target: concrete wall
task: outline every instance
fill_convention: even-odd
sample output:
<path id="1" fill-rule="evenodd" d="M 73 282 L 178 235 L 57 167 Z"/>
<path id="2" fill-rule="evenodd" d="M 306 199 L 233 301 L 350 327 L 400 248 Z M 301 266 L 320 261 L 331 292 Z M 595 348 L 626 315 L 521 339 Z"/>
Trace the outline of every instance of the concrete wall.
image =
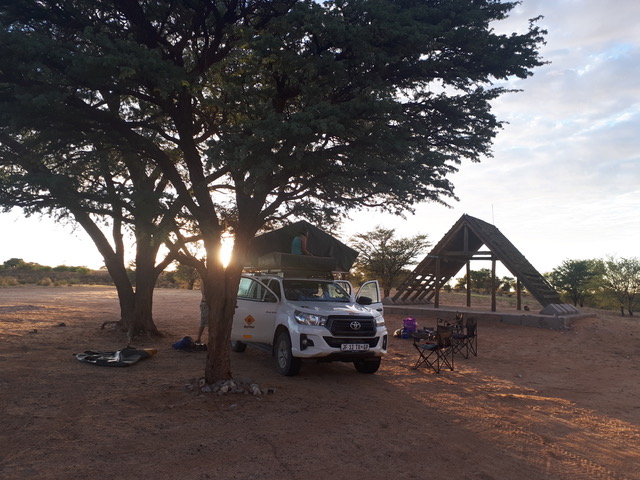
<path id="1" fill-rule="evenodd" d="M 431 319 L 435 326 L 437 318 L 441 318 L 445 320 L 452 320 L 455 316 L 456 312 L 463 312 L 466 317 L 475 316 L 480 323 L 484 319 L 508 324 L 519 325 L 556 330 L 566 330 L 573 319 L 588 317 L 593 315 L 577 313 L 579 314 L 562 316 L 558 315 L 547 315 L 526 313 L 506 313 L 475 310 L 464 308 L 457 309 L 450 307 L 436 309 L 431 305 L 412 305 L 384 305 L 384 313 L 403 315 Z"/>

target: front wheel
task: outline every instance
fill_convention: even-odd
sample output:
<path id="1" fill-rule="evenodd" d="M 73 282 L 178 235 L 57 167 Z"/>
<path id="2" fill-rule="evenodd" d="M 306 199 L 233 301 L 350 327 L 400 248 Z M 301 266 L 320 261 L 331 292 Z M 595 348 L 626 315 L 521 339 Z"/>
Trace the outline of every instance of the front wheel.
<path id="1" fill-rule="evenodd" d="M 370 374 L 376 373 L 380 366 L 381 362 L 381 357 L 373 357 L 375 358 L 364 360 L 360 360 L 354 361 L 354 365 L 357 371 L 361 373 Z"/>
<path id="2" fill-rule="evenodd" d="M 231 351 L 241 353 L 245 351 L 248 345 L 240 341 L 231 341 Z"/>
<path id="3" fill-rule="evenodd" d="M 287 376 L 294 376 L 298 374 L 301 364 L 301 359 L 293 356 L 291 348 L 291 339 L 287 331 L 282 331 L 276 336 L 275 349 L 276 368 L 279 374 Z"/>

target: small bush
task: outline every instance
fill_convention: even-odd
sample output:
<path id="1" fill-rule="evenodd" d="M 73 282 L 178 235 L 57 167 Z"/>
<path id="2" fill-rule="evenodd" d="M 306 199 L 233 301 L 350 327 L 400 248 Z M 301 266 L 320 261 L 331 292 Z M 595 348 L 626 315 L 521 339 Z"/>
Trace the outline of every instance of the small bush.
<path id="1" fill-rule="evenodd" d="M 37 285 L 44 286 L 49 286 L 53 285 L 53 281 L 48 277 L 43 277 L 37 281 Z"/>
<path id="2" fill-rule="evenodd" d="M 6 276 L 0 276 L 0 287 L 13 286 L 15 286 L 19 284 L 18 280 L 14 277 Z"/>

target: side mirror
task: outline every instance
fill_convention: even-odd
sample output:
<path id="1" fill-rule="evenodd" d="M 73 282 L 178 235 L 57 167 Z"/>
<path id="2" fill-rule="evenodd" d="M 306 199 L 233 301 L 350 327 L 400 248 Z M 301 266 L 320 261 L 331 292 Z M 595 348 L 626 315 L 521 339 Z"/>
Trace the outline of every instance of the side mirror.
<path id="1" fill-rule="evenodd" d="M 367 306 L 372 304 L 372 299 L 369 297 L 364 296 L 360 296 L 356 301 L 359 305 Z"/>

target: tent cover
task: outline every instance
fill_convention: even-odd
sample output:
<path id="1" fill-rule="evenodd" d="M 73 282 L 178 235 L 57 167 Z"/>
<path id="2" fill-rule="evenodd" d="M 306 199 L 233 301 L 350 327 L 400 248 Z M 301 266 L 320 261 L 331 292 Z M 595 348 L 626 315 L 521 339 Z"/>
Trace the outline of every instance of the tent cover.
<path id="1" fill-rule="evenodd" d="M 293 239 L 305 226 L 308 230 L 307 243 L 307 249 L 316 257 L 329 257 L 335 260 L 336 271 L 349 272 L 359 252 L 344 244 L 332 236 L 324 232 L 306 221 L 300 221 L 255 237 L 251 245 L 247 267 L 260 268 L 259 257 L 276 252 L 289 254 L 291 250 L 291 243 Z"/>

